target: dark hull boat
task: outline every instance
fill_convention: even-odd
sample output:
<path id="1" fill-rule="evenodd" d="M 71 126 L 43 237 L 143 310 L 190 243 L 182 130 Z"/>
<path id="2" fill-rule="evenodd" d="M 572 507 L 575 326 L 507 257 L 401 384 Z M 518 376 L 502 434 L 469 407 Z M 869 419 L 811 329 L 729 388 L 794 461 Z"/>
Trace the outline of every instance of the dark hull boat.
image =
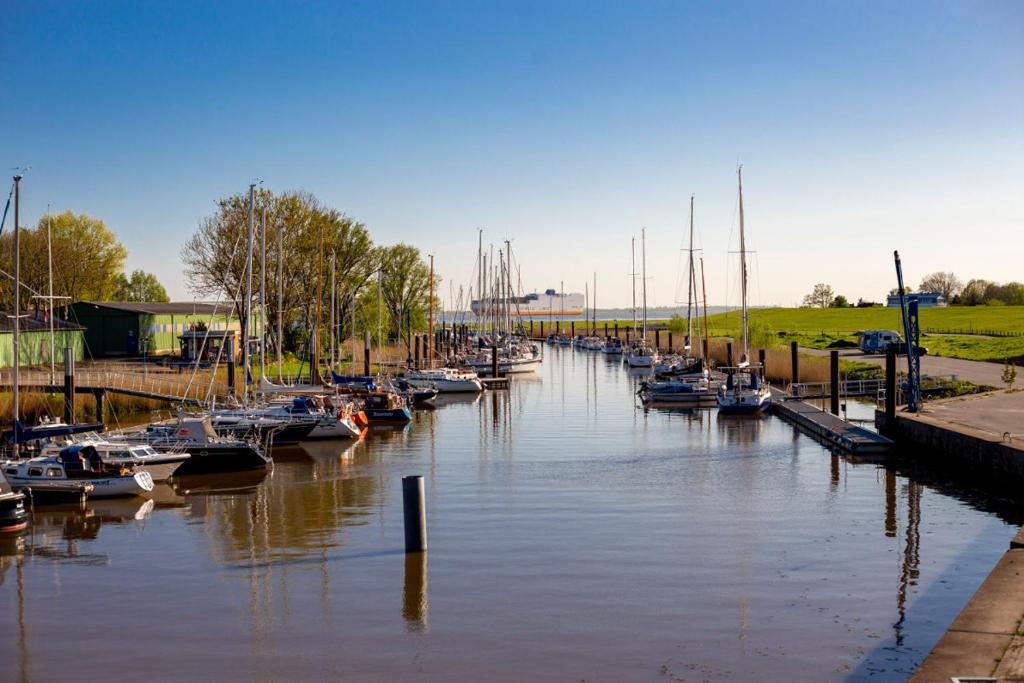
<path id="1" fill-rule="evenodd" d="M 13 491 L 0 475 L 0 534 L 9 533 L 15 533 L 25 529 L 28 524 L 28 513 L 24 505 L 24 495 Z"/>
<path id="2" fill-rule="evenodd" d="M 271 460 L 253 446 L 245 444 L 232 445 L 218 444 L 199 445 L 186 446 L 186 451 L 192 456 L 181 465 L 175 473 L 175 478 L 192 475 L 248 471 L 266 469 L 271 465 Z"/>
<path id="3" fill-rule="evenodd" d="M 144 432 L 132 432 L 124 435 L 124 439 L 148 444 L 157 448 L 173 450 L 183 450 L 191 455 L 175 472 L 175 476 L 231 472 L 265 469 L 272 466 L 272 461 L 259 444 L 245 440 L 220 437 L 215 432 L 208 417 L 183 418 L 173 422 L 152 424 Z"/>

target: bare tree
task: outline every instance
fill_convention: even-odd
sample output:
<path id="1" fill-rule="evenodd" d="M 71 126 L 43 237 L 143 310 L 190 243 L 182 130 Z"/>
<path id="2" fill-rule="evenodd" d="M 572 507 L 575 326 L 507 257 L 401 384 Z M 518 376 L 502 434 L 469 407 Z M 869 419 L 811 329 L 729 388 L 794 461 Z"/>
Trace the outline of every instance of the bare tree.
<path id="1" fill-rule="evenodd" d="M 814 287 L 811 293 L 805 296 L 803 300 L 803 306 L 808 307 L 829 308 L 833 303 L 835 297 L 833 290 L 829 285 L 822 283 L 818 283 Z"/>
<path id="2" fill-rule="evenodd" d="M 919 292 L 938 292 L 942 294 L 948 303 L 955 295 L 960 292 L 963 287 L 963 283 L 951 272 L 938 271 L 930 274 L 923 278 L 919 287 Z"/>

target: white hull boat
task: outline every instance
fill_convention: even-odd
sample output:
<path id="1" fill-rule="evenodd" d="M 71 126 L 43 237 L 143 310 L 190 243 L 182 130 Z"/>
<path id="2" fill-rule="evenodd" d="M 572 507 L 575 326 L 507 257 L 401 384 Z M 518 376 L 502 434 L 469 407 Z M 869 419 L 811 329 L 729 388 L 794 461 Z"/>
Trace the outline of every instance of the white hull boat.
<path id="1" fill-rule="evenodd" d="M 19 462 L 9 463 L 4 470 L 5 476 L 14 489 L 36 489 L 45 490 L 52 484 L 71 481 L 87 483 L 91 488 L 88 495 L 92 497 L 109 497 L 142 495 L 152 491 L 154 487 L 153 479 L 148 471 L 112 467 L 103 463 L 94 449 L 84 446 L 72 446 L 62 450 L 58 455 L 42 456 Z"/>
<path id="2" fill-rule="evenodd" d="M 406 373 L 403 378 L 409 385 L 417 389 L 435 389 L 440 393 L 475 393 L 483 390 L 483 386 L 475 372 L 461 372 L 450 369 L 437 369 L 433 370 L 423 370 Z M 499 370 L 502 365 L 501 359 L 499 359 Z"/>

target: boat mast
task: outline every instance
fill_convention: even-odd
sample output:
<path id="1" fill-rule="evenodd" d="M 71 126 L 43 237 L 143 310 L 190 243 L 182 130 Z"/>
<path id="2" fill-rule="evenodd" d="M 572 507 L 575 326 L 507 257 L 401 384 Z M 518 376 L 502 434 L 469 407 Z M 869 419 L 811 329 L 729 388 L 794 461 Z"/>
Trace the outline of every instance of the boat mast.
<path id="1" fill-rule="evenodd" d="M 478 323 L 481 317 L 480 315 L 483 311 L 484 302 L 483 287 L 483 272 L 484 266 L 483 262 L 482 241 L 483 228 L 478 228 L 478 253 L 477 266 L 478 270 L 477 281 L 477 295 L 479 301 L 477 315 Z M 472 305 L 469 307 L 472 309 Z"/>
<path id="2" fill-rule="evenodd" d="M 433 310 L 434 300 L 434 255 L 430 253 L 430 274 L 429 297 L 428 328 L 428 334 L 427 349 L 432 351 L 434 346 L 433 327 L 433 320 L 434 314 Z M 427 369 L 432 368 L 432 355 L 428 353 L 426 360 Z"/>
<path id="3" fill-rule="evenodd" d="M 632 291 L 632 308 L 633 320 L 632 331 L 635 338 L 636 333 L 637 320 L 636 309 L 636 291 L 635 282 L 636 278 L 635 263 L 635 235 L 631 239 L 631 269 Z"/>
<path id="4" fill-rule="evenodd" d="M 592 334 L 595 335 L 597 334 L 597 328 L 596 305 L 596 270 L 593 275 L 593 294 L 592 309 L 593 323 Z"/>
<path id="5" fill-rule="evenodd" d="M 701 282 L 701 290 L 703 298 L 704 330 L 705 337 L 710 341 L 710 334 L 708 322 L 707 297 L 706 292 L 706 283 L 704 274 L 703 257 L 701 257 L 700 260 Z M 703 352 L 703 346 L 701 346 L 701 356 L 704 357 Z"/>
<path id="6" fill-rule="evenodd" d="M 337 308 L 336 304 L 337 300 L 336 281 L 336 256 L 333 249 L 330 256 L 330 313 L 329 317 L 330 321 L 330 368 L 332 373 L 335 369 L 336 365 L 336 351 L 337 347 L 336 338 L 337 321 L 336 316 Z"/>
<path id="7" fill-rule="evenodd" d="M 47 244 L 48 266 L 48 311 L 50 339 L 50 381 L 51 385 L 56 385 L 55 372 L 55 361 L 54 356 L 55 352 L 53 310 L 54 306 L 53 285 L 52 255 L 51 232 L 51 213 L 49 203 L 47 209 Z"/>
<path id="8" fill-rule="evenodd" d="M 279 223 L 278 228 L 278 239 L 277 292 L 278 296 L 277 309 L 277 359 L 278 381 L 283 383 L 283 359 L 282 355 L 283 351 L 283 243 L 284 227 L 283 223 Z"/>
<path id="9" fill-rule="evenodd" d="M 590 314 L 589 293 L 589 283 L 585 282 L 585 307 L 584 312 L 585 318 L 589 325 Z"/>
<path id="10" fill-rule="evenodd" d="M 19 410 L 19 376 L 20 354 L 20 184 L 23 176 L 18 174 L 13 177 L 15 185 L 14 234 L 14 307 L 12 348 L 13 352 L 12 379 L 12 397 L 13 401 L 12 414 L 14 425 L 12 451 L 16 459 L 19 455 L 18 432 L 16 426 L 20 419 Z"/>
<path id="11" fill-rule="evenodd" d="M 742 363 L 746 362 L 748 354 L 748 318 L 747 295 L 747 271 L 745 249 L 744 214 L 742 184 L 742 165 L 737 168 L 738 178 L 739 198 L 740 255 L 741 269 L 742 326 L 743 338 L 743 354 L 740 361 Z"/>
<path id="12" fill-rule="evenodd" d="M 261 254 L 260 261 L 261 277 L 260 300 L 260 362 L 261 382 L 265 375 L 266 335 L 266 204 L 264 203 L 262 207 L 261 216 Z"/>
<path id="13" fill-rule="evenodd" d="M 642 293 L 643 315 L 642 331 L 645 344 L 647 340 L 647 309 L 646 286 L 646 261 L 645 238 L 645 228 L 642 228 Z"/>
<path id="14" fill-rule="evenodd" d="M 259 181 L 255 181 L 249 184 L 249 193 L 247 250 L 245 274 L 246 281 L 242 333 L 243 390 L 242 394 L 243 403 L 247 403 L 249 387 L 249 349 L 248 340 L 251 321 L 252 271 L 252 265 L 254 244 L 254 189 Z"/>
<path id="15" fill-rule="evenodd" d="M 377 352 L 378 376 L 380 375 L 382 357 L 381 353 L 382 349 L 382 327 L 383 315 L 382 292 L 382 270 L 378 269 L 377 289 L 378 307 Z M 399 320 L 399 325 L 402 323 Z"/>
<path id="16" fill-rule="evenodd" d="M 691 194 L 690 203 L 690 220 L 689 243 L 688 274 L 687 322 L 687 331 L 684 350 L 688 351 L 691 349 L 692 329 L 692 313 L 693 297 L 694 293 L 693 289 L 695 274 L 694 270 L 693 245 L 694 200 L 694 196 Z"/>

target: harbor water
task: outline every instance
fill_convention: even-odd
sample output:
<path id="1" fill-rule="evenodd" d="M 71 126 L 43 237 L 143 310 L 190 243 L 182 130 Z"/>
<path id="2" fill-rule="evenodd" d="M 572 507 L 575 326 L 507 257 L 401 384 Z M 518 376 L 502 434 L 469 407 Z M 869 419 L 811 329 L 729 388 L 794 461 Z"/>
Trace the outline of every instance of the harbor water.
<path id="1" fill-rule="evenodd" d="M 330 680 L 781 681 L 904 680 L 928 652 L 1004 551 L 1024 515 L 1019 501 L 981 485 L 954 487 L 930 468 L 890 467 L 837 455 L 775 418 L 725 418 L 713 411 L 643 410 L 634 396 L 639 378 L 599 353 L 549 347 L 538 375 L 515 379 L 510 390 L 445 400 L 434 410 L 418 411 L 407 428 L 374 430 L 357 442 L 320 442 L 276 451 L 273 472 L 192 480 L 158 487 L 152 497 L 88 502 L 85 507 L 38 508 L 26 535 L 0 541 L 0 679 L 15 681 L 307 681 Z M 401 476 L 424 475 L 430 550 L 407 557 L 403 551 Z"/>

